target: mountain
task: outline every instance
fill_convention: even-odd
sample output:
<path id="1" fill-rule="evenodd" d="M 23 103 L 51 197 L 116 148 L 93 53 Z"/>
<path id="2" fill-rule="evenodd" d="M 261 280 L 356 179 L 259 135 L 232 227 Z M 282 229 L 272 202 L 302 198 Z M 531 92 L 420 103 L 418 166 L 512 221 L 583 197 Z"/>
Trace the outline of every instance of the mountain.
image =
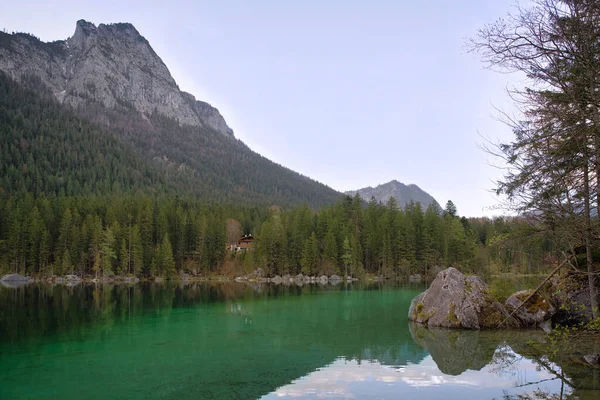
<path id="1" fill-rule="evenodd" d="M 357 192 L 363 200 L 368 201 L 373 197 L 378 201 L 385 203 L 392 197 L 396 200 L 399 206 L 403 208 L 411 202 L 420 203 L 425 208 L 430 204 L 434 204 L 440 211 L 441 209 L 439 203 L 430 195 L 414 184 L 406 185 L 393 179 L 392 181 L 382 184 L 374 188 L 369 187 L 353 191 L 348 191 L 344 193 L 353 197 Z"/>
<path id="2" fill-rule="evenodd" d="M 176 120 L 180 123 L 193 126 L 206 126 L 226 135 L 233 136 L 233 132 L 217 109 L 204 102 L 198 101 L 191 94 L 181 91 L 165 65 L 144 37 L 130 23 L 101 24 L 97 27 L 88 21 L 79 20 L 74 35 L 66 40 L 44 43 L 32 35 L 20 33 L 11 35 L 0 32 L 0 69 L 17 81 L 29 76 L 36 76 L 51 90 L 59 102 L 77 107 L 93 101 L 98 102 L 109 108 L 122 104 L 130 105 L 139 112 L 148 115 L 156 112 Z"/>
<path id="3" fill-rule="evenodd" d="M 290 205 L 306 203 L 315 208 L 335 202 L 343 197 L 341 193 L 273 162 L 254 152 L 235 137 L 218 110 L 180 90 L 166 67 L 147 42 L 131 24 L 96 25 L 78 20 L 74 36 L 66 40 L 46 43 L 29 34 L 0 34 L 0 149 L 1 163 L 0 192 L 63 194 L 69 195 L 134 190 L 196 196 L 208 200 L 239 204 L 269 204 Z"/>

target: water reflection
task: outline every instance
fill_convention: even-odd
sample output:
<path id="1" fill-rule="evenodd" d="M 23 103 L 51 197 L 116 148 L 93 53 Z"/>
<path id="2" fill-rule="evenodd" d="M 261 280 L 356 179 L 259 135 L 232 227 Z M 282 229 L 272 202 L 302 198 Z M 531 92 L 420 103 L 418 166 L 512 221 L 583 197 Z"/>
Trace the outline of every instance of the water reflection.
<path id="1" fill-rule="evenodd" d="M 359 362 L 355 360 L 339 359 L 329 365 L 274 391 L 262 399 L 311 399 L 315 398 L 332 399 L 376 399 L 397 398 L 401 395 L 404 398 L 435 399 L 460 399 L 464 398 L 483 399 L 503 398 L 527 394 L 532 391 L 521 384 L 532 381 L 538 382 L 534 388 L 551 393 L 561 392 L 560 382 L 552 380 L 553 376 L 545 370 L 539 370 L 534 362 L 521 358 L 516 365 L 517 375 L 500 373 L 487 366 L 478 371 L 468 370 L 458 375 L 448 375 L 441 371 L 432 357 L 428 356 L 418 364 L 410 364 L 400 367 L 393 367 L 382 364 L 377 360 Z"/>
<path id="2" fill-rule="evenodd" d="M 409 303 L 421 288 L 380 285 L 290 286 L 197 283 L 185 284 L 164 284 L 51 286 L 31 285 L 14 289 L 0 288 L 0 398 L 82 398 L 79 388 L 86 387 L 86 399 L 107 397 L 137 399 L 166 398 L 188 399 L 207 398 L 399 398 L 485 398 L 510 399 L 525 395 L 543 398 L 598 398 L 598 381 L 590 369 L 569 359 L 551 360 L 543 351 L 528 344 L 530 340 L 542 343 L 545 339 L 540 332 L 486 332 L 426 329 L 417 325 L 409 325 L 406 317 Z"/>
<path id="3" fill-rule="evenodd" d="M 275 390 L 262 399 L 346 399 L 350 398 L 363 399 L 409 398 L 430 399 L 451 399 L 458 398 L 519 400 L 532 399 L 599 399 L 600 383 L 597 372 L 588 366 L 564 359 L 562 363 L 554 362 L 543 352 L 544 346 L 531 345 L 532 343 L 547 344 L 547 337 L 540 331 L 477 331 L 442 329 L 428 329 L 416 324 L 410 324 L 410 332 L 413 340 L 430 353 L 421 361 L 399 365 L 375 357 L 368 359 L 339 358 L 330 364 Z"/>

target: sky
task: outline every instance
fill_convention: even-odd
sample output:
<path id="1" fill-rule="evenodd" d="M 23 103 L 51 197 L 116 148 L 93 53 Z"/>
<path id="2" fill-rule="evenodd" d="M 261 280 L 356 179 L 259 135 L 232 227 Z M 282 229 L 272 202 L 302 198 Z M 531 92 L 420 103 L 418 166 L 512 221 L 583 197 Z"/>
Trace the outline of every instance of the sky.
<path id="1" fill-rule="evenodd" d="M 395 0 L 211 1 L 122 1 L 49 0 L 9 2 L 1 0 L 0 29 L 32 33 L 46 41 L 67 39 L 74 33 L 76 20 L 83 19 L 96 23 L 131 22 L 149 42 L 168 67 L 181 88 L 218 108 L 237 137 L 254 150 L 274 161 L 340 191 L 378 185 L 394 179 L 407 184 L 414 183 L 435 197 L 442 206 L 449 198 L 457 205 L 458 213 L 466 216 L 501 215 L 500 200 L 492 192 L 495 180 L 501 177 L 498 160 L 480 150 L 479 145 L 487 140 L 506 142 L 513 138 L 510 129 L 498 120 L 500 109 L 510 113 L 514 111 L 505 89 L 520 82 L 517 76 L 486 70 L 478 56 L 467 52 L 467 40 L 476 35 L 477 30 L 503 16 L 513 8 L 514 0 L 438 0 L 408 1 Z"/>

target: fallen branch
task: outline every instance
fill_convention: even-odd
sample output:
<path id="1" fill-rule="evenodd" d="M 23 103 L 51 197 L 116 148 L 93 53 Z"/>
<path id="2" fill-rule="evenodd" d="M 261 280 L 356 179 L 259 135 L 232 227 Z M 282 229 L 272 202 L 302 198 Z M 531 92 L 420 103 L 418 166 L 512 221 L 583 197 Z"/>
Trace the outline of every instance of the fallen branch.
<path id="1" fill-rule="evenodd" d="M 570 262 L 570 258 L 566 258 L 563 262 L 558 265 L 538 286 L 518 307 L 513 310 L 511 314 L 504 319 L 498 326 L 499 328 L 507 321 L 531 299 L 550 279 L 566 264 Z"/>

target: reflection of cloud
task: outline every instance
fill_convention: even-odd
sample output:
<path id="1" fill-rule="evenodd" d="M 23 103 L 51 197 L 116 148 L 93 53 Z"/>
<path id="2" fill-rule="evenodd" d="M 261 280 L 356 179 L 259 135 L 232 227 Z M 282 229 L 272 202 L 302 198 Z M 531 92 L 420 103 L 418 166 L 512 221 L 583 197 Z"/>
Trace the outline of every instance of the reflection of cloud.
<path id="1" fill-rule="evenodd" d="M 515 394 L 542 388 L 552 392 L 560 391 L 560 382 L 552 381 L 544 382 L 543 386 L 535 385 L 524 388 L 515 388 L 514 373 L 500 374 L 489 366 L 479 371 L 468 370 L 457 376 L 448 375 L 441 372 L 432 358 L 428 356 L 418 364 L 411 364 L 401 367 L 392 367 L 381 364 L 377 361 L 362 361 L 338 359 L 329 365 L 276 390 L 263 399 L 288 398 L 292 399 L 311 398 L 319 399 L 358 398 L 395 398 L 401 395 L 410 398 L 430 398 L 443 399 L 459 397 L 488 398 L 501 398 L 504 390 L 509 390 Z M 536 364 L 523 358 L 518 365 L 522 377 L 526 377 L 529 383 L 554 377 L 549 372 L 536 370 Z"/>

